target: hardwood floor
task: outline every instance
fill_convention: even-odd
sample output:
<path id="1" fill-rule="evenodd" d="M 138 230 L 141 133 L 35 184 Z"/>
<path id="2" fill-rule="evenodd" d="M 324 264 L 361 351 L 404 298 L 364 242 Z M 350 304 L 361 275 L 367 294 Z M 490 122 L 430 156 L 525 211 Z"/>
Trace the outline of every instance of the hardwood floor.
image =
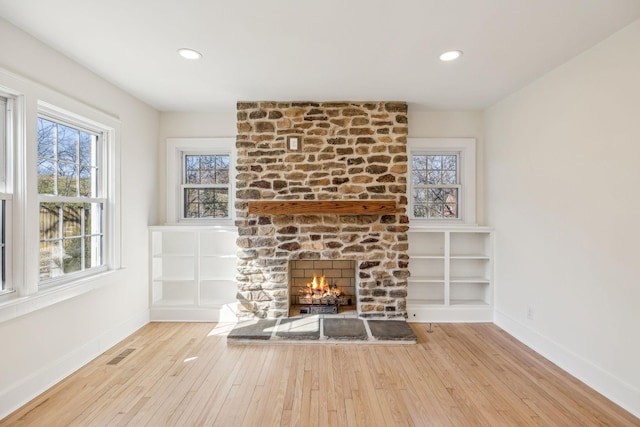
<path id="1" fill-rule="evenodd" d="M 0 422 L 0 426 L 280 426 L 509 426 L 532 425 L 555 426 L 640 426 L 640 421 L 518 342 L 493 324 L 437 324 L 429 335 L 425 324 L 411 324 L 418 337 L 418 345 L 348 345 L 340 344 L 227 346 L 225 333 L 228 326 L 202 323 L 151 323 Z M 116 364 L 114 359 L 129 349 L 134 349 Z"/>

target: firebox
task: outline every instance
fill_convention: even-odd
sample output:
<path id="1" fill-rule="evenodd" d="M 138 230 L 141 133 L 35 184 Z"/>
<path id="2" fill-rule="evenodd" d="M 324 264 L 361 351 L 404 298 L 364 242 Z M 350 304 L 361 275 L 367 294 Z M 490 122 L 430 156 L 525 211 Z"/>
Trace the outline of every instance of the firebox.
<path id="1" fill-rule="evenodd" d="M 291 317 L 300 314 L 328 314 L 337 313 L 343 309 L 353 309 L 355 298 L 355 260 L 292 260 L 289 267 L 290 276 L 289 281 L 290 308 L 289 313 Z"/>

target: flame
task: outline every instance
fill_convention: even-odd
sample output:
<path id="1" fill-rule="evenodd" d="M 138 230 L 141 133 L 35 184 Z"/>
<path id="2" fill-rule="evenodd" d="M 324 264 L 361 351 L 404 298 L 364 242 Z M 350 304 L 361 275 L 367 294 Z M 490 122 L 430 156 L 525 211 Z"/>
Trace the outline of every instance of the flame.
<path id="1" fill-rule="evenodd" d="M 307 283 L 307 289 L 306 294 L 315 298 L 322 298 L 328 296 L 339 296 L 342 294 L 342 290 L 335 285 L 331 286 L 324 275 L 318 277 L 315 273 L 311 282 Z"/>

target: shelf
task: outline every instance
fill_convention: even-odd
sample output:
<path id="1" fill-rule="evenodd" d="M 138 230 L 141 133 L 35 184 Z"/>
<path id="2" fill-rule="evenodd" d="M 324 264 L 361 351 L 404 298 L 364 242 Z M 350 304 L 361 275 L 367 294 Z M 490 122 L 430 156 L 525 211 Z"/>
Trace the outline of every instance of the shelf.
<path id="1" fill-rule="evenodd" d="M 410 321 L 486 321 L 492 319 L 493 314 L 492 261 L 492 231 L 486 227 L 453 227 L 411 228 L 409 232 L 409 266 L 412 276 L 408 278 L 407 309 Z"/>
<path id="2" fill-rule="evenodd" d="M 446 302 L 442 299 L 413 299 L 407 298 L 407 304 L 423 305 L 428 306 L 444 306 Z"/>
<path id="3" fill-rule="evenodd" d="M 455 306 L 479 306 L 488 307 L 489 305 L 486 301 L 482 300 L 467 300 L 457 299 L 453 299 L 451 300 L 450 301 L 450 305 Z"/>
<path id="4" fill-rule="evenodd" d="M 451 277 L 449 280 L 450 283 L 470 283 L 487 284 L 491 282 L 490 279 L 483 277 Z"/>
<path id="5" fill-rule="evenodd" d="M 149 294 L 151 318 L 155 321 L 218 321 L 224 318 L 236 318 L 232 307 L 236 301 L 237 287 L 235 280 L 237 270 L 236 241 L 238 236 L 236 227 L 223 228 L 204 226 L 181 226 L 154 226 L 149 228 L 150 258 L 151 277 Z"/>
<path id="6" fill-rule="evenodd" d="M 450 259 L 455 260 L 490 260 L 490 258 L 488 255 L 478 254 L 476 255 L 452 255 L 451 254 Z"/>
<path id="7" fill-rule="evenodd" d="M 427 277 L 421 276 L 423 277 L 411 277 L 407 279 L 409 283 L 444 283 L 445 279 L 442 277 Z"/>

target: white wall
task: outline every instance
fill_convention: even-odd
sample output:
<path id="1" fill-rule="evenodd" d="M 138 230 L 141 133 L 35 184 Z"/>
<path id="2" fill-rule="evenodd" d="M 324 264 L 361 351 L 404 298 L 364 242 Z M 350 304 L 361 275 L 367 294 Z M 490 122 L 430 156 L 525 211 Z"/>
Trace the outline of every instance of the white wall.
<path id="1" fill-rule="evenodd" d="M 640 59 L 640 20 L 635 23 L 487 110 L 485 116 L 485 202 L 488 224 L 496 228 L 496 323 L 559 365 L 640 417 L 640 218 Z M 527 316 L 529 306 L 533 311 L 533 320 Z"/>
<path id="2" fill-rule="evenodd" d="M 159 113 L 7 23 L 0 19 L 0 67 L 118 118 L 121 122 L 121 176 L 122 256 L 124 268 L 106 276 L 98 289 L 34 312 L 0 323 L 0 418 L 101 353 L 148 322 L 148 288 L 147 225 L 157 221 L 157 152 Z"/>

